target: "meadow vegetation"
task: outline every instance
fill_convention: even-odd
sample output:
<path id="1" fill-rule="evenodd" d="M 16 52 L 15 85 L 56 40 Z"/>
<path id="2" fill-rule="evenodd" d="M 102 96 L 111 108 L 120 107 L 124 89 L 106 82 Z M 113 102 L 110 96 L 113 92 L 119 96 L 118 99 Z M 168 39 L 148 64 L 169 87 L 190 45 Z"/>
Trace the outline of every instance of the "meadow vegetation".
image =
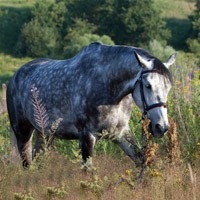
<path id="1" fill-rule="evenodd" d="M 195 1 L 177 0 L 154 0 L 154 6 L 160 9 L 162 18 L 171 32 L 172 37 L 165 40 L 151 39 L 146 45 L 141 44 L 156 56 L 164 61 L 171 54 L 177 51 L 177 61 L 170 69 L 173 75 L 173 87 L 168 99 L 168 111 L 171 125 L 171 129 L 163 139 L 149 141 L 150 150 L 145 153 L 153 158 L 146 168 L 142 182 L 138 178 L 140 171 L 126 155 L 111 141 L 100 140 L 96 147 L 93 160 L 94 166 L 90 171 L 81 170 L 79 146 L 77 141 L 55 140 L 53 149 L 36 158 L 29 169 L 22 169 L 18 158 L 13 152 L 10 137 L 10 126 L 7 113 L 2 110 L 4 98 L 2 91 L 0 93 L 0 199 L 31 200 L 48 199 L 107 199 L 130 199 L 181 200 L 195 200 L 200 199 L 200 76 L 198 46 L 196 47 L 197 51 L 192 51 L 192 43 L 188 46 L 189 41 L 199 40 L 195 32 L 191 36 L 192 24 L 190 18 L 195 8 Z M 21 65 L 34 58 L 33 53 L 31 57 L 27 57 L 27 51 L 22 51 L 23 39 L 18 37 L 24 23 L 28 23 L 33 15 L 39 16 L 36 10 L 31 14 L 30 10 L 34 7 L 35 0 L 1 0 L 0 5 L 0 28 L 0 77 L 0 84 L 7 83 L 11 76 Z M 77 19 L 64 35 L 66 45 L 61 48 L 57 42 L 61 38 L 60 32 L 55 32 L 47 27 L 50 35 L 43 35 L 54 39 L 51 44 L 46 39 L 47 45 L 43 49 L 40 45 L 41 54 L 54 57 L 61 52 L 60 58 L 74 54 L 81 47 L 94 40 L 102 40 L 106 43 L 117 43 L 108 36 L 98 35 L 98 31 L 86 20 Z M 142 124 L 140 111 L 134 106 L 130 125 L 132 133 L 136 136 L 137 142 L 142 147 L 141 140 Z M 64 11 L 59 7 L 50 7 L 59 13 Z M 35 32 L 42 25 L 35 22 Z M 23 32 L 28 33 L 28 25 Z M 52 44 L 56 49 L 48 49 Z M 71 38 L 77 43 L 73 46 Z M 17 50 L 21 57 L 16 57 Z M 80 33 L 82 38 L 76 38 Z M 53 28 L 57 27 L 56 20 Z M 22 16 L 19 21 L 17 16 Z M 56 2 L 65 2 L 61 0 Z M 197 28 L 197 20 L 195 23 Z"/>

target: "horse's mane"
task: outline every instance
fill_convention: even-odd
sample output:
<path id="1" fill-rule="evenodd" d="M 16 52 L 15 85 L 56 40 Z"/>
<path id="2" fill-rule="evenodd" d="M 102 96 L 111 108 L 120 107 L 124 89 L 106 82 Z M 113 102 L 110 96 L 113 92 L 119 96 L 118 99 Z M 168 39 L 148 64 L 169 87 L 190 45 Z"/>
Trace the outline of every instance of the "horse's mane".
<path id="1" fill-rule="evenodd" d="M 95 52 L 100 52 L 102 53 L 98 54 L 98 59 L 100 55 L 101 56 L 104 56 L 105 60 L 109 60 L 110 55 L 111 56 L 113 60 L 114 58 L 118 59 L 120 55 L 128 54 L 131 55 L 131 56 L 127 56 L 125 60 L 127 61 L 132 55 L 134 56 L 134 52 L 138 52 L 141 55 L 145 57 L 147 58 L 145 59 L 154 59 L 154 68 L 152 69 L 159 71 L 160 75 L 161 74 L 170 80 L 171 83 L 172 81 L 172 76 L 170 72 L 161 61 L 157 58 L 153 56 L 148 52 L 141 48 L 131 47 L 132 46 L 118 45 L 105 45 L 101 43 L 97 42 L 94 42 L 82 49 L 83 50 L 79 52 L 79 56 L 81 53 L 83 57 L 84 56 L 91 52 L 89 60 L 95 58 Z M 104 48 L 103 50 L 102 52 L 102 48 Z M 87 58 L 88 60 L 88 55 Z"/>

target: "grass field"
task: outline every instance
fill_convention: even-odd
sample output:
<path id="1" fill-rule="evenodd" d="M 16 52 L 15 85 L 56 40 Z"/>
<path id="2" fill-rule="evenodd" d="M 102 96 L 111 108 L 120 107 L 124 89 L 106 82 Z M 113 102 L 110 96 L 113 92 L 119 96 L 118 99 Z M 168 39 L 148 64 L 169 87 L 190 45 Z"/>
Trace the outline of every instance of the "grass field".
<path id="1" fill-rule="evenodd" d="M 4 82 L 5 83 L 7 84 L 9 79 L 10 79 L 14 72 L 21 66 L 27 62 L 31 60 L 31 58 L 20 58 L 22 59 L 12 57 L 12 56 L 1 53 L 0 54 L 0 84 L 1 86 Z"/>
<path id="2" fill-rule="evenodd" d="M 195 5 L 194 1 L 176 0 L 154 0 L 155 4 L 160 7 L 161 11 L 162 9 L 162 13 L 161 13 L 163 18 L 170 18 L 183 19 L 187 19 L 188 16 L 191 15 L 192 11 L 195 9 Z"/>
<path id="3" fill-rule="evenodd" d="M 195 3 L 191 1 L 175 0 L 155 0 L 156 4 L 162 9 L 162 17 L 166 20 L 167 26 L 171 31 L 171 36 L 172 34 L 169 44 L 171 45 L 176 49 L 180 50 L 181 49 L 187 49 L 186 42 L 185 44 L 188 35 L 191 30 L 192 25 L 188 18 L 192 13 L 195 8 Z"/>
<path id="4" fill-rule="evenodd" d="M 121 200 L 125 199 L 150 200 L 196 200 L 200 198 L 200 169 L 194 171 L 191 167 L 180 163 L 177 165 L 168 164 L 166 157 L 165 159 L 157 157 L 156 162 L 157 164 L 147 169 L 145 176 L 142 182 L 140 184 L 137 177 L 140 170 L 133 167 L 133 163 L 126 157 L 120 159 L 107 155 L 103 155 L 95 156 L 93 160 L 95 168 L 91 171 L 86 172 L 80 168 L 80 163 L 67 158 L 52 151 L 49 155 L 46 155 L 45 161 L 41 161 L 39 166 L 33 164 L 32 169 L 24 170 L 15 166 L 6 164 L 1 161 L 0 170 L 0 199 L 13 200 L 11 199 L 22 200 L 48 200 L 52 199 L 87 200 L 96 200 L 100 199 L 105 200 Z"/>
<path id="5" fill-rule="evenodd" d="M 26 7 L 33 6 L 35 2 L 35 0 L 1 0 L 0 2 L 0 6 L 7 7 L 13 7 L 17 8 Z"/>

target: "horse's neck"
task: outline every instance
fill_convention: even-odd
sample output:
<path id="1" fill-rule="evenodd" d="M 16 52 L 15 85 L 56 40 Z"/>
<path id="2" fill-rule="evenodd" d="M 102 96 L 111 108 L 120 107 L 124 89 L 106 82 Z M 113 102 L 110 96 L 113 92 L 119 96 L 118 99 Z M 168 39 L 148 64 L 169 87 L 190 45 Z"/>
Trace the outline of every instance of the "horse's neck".
<path id="1" fill-rule="evenodd" d="M 135 85 L 140 75 L 141 71 L 138 71 L 137 74 L 134 75 L 133 78 L 127 81 L 120 85 L 119 84 L 118 91 L 119 91 L 118 94 L 113 100 L 114 101 L 117 103 L 121 101 L 124 97 L 132 92 L 133 92 Z"/>
<path id="2" fill-rule="evenodd" d="M 132 92 L 136 82 L 140 76 L 141 70 L 139 67 L 133 68 L 125 66 L 121 66 L 121 70 L 119 66 L 118 68 L 115 72 L 115 76 L 110 78 L 109 83 L 110 83 L 109 88 L 110 97 L 111 97 L 113 103 L 117 103 L 121 101 L 124 97 Z"/>
<path id="3" fill-rule="evenodd" d="M 141 68 L 136 57 L 134 55 L 133 48 L 123 47 L 112 47 L 100 46 L 97 50 L 93 51 L 97 53 L 90 52 L 90 58 L 83 53 L 81 57 L 82 62 L 87 64 L 85 65 L 90 69 L 86 69 L 92 71 L 91 76 L 98 77 L 96 82 L 98 82 L 98 91 L 102 91 L 97 95 L 90 95 L 92 96 L 91 100 L 97 104 L 115 104 L 119 102 L 127 95 L 131 92 L 134 86 L 137 79 L 137 75 Z M 91 90 L 91 93 L 95 93 L 97 88 L 93 87 Z M 87 51 L 90 51 L 90 48 L 88 47 Z M 90 64 L 87 63 L 92 63 Z"/>

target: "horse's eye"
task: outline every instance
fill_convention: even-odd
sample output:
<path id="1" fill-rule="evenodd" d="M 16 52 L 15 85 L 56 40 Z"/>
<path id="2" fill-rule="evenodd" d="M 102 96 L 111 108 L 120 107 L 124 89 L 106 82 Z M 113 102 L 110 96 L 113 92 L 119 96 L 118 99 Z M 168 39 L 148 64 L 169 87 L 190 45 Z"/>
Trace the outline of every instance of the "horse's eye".
<path id="1" fill-rule="evenodd" d="M 151 85 L 149 83 L 148 85 L 147 83 L 146 88 L 150 90 L 151 89 Z"/>

